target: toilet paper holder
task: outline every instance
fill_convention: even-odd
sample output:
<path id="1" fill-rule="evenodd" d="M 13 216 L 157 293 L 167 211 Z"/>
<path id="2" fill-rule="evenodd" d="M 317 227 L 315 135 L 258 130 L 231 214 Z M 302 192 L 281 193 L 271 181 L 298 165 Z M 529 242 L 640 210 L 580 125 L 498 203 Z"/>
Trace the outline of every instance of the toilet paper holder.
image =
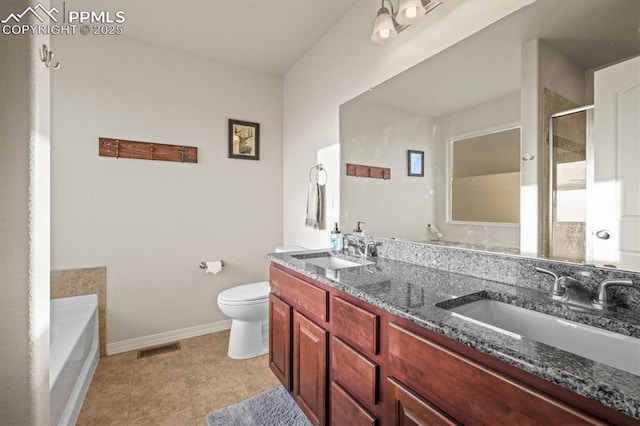
<path id="1" fill-rule="evenodd" d="M 201 261 L 203 262 L 200 262 L 199 267 L 201 269 L 207 269 L 207 266 L 205 261 Z M 221 261 L 221 266 L 223 267 L 225 266 L 225 262 L 223 261 Z"/>

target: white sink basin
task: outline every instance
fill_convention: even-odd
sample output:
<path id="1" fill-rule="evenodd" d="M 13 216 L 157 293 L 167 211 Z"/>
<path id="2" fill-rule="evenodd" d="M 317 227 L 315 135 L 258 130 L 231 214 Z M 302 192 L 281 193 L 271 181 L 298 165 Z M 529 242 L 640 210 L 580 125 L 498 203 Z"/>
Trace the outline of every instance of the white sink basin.
<path id="1" fill-rule="evenodd" d="M 309 255 L 294 255 L 292 256 L 309 263 L 326 269 L 330 269 L 334 270 L 352 267 L 364 266 L 362 265 L 372 264 L 372 262 L 366 261 L 362 263 L 355 262 L 344 259 L 339 257 L 333 256 L 327 253 L 319 253 L 318 256 L 313 257 L 309 257 Z"/>
<path id="2" fill-rule="evenodd" d="M 523 337 L 543 343 L 628 372 L 640 376 L 640 339 L 627 336 L 574 322 L 500 302 L 487 299 L 483 299 L 450 309 L 454 316 L 479 324 L 518 339 Z"/>

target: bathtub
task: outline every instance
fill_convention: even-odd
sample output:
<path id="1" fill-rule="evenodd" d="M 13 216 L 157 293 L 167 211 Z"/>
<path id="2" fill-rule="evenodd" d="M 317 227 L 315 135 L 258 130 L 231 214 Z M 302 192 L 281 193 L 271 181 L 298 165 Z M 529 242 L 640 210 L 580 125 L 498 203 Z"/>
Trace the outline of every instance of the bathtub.
<path id="1" fill-rule="evenodd" d="M 71 425 L 75 424 L 99 358 L 97 297 L 96 293 L 82 296 L 70 297 L 51 300 L 50 317 L 51 315 L 50 328 L 50 415 L 52 425 Z"/>

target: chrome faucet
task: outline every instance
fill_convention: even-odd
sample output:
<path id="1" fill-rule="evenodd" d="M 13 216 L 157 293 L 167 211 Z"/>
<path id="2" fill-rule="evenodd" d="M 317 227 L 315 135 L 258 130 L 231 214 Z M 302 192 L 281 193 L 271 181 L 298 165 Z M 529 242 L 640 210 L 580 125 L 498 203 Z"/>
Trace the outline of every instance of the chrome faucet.
<path id="1" fill-rule="evenodd" d="M 381 243 L 377 242 L 373 240 L 367 240 L 366 237 L 359 235 L 348 235 L 345 240 L 345 246 L 349 254 L 349 248 L 353 248 L 354 252 L 354 255 L 364 258 L 371 256 L 377 256 L 377 248 Z"/>
<path id="2" fill-rule="evenodd" d="M 362 257 L 366 257 L 367 252 L 367 248 L 366 241 L 363 237 L 351 235 L 348 235 L 345 240 L 346 244 L 345 245 L 348 253 L 352 247 L 355 251 L 354 255 Z"/>
<path id="3" fill-rule="evenodd" d="M 535 267 L 536 271 L 550 275 L 555 278 L 552 293 L 552 299 L 564 304 L 572 305 L 577 307 L 611 311 L 615 311 L 617 307 L 609 291 L 610 287 L 615 285 L 626 286 L 633 286 L 632 280 L 628 279 L 609 279 L 604 281 L 599 284 L 594 295 L 578 281 L 573 278 L 565 276 L 559 277 L 553 272 L 539 267 Z"/>

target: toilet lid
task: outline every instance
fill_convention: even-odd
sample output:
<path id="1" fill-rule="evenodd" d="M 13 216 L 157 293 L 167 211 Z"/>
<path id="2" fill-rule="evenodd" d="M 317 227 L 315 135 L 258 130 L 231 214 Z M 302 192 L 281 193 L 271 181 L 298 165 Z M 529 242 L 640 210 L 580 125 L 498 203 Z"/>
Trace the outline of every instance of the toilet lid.
<path id="1" fill-rule="evenodd" d="M 252 301 L 269 298 L 270 288 L 269 282 L 265 281 L 266 282 L 260 282 L 237 286 L 223 291 L 218 295 L 218 301 L 235 302 Z"/>

